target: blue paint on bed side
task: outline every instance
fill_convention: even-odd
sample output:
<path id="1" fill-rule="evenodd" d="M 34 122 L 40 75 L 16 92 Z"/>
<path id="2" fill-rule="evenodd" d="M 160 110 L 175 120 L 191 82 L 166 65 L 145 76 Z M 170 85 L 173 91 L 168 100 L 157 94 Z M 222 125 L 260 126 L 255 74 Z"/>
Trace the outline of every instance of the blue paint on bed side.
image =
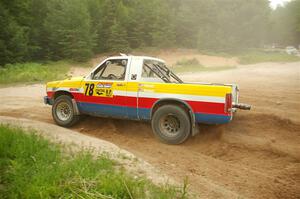
<path id="1" fill-rule="evenodd" d="M 92 103 L 78 102 L 78 107 L 80 112 L 87 114 L 98 116 L 112 117 L 133 119 L 150 120 L 151 118 L 151 109 L 143 108 L 138 108 L 122 106 L 109 105 L 105 104 L 98 104 Z M 222 124 L 227 123 L 231 121 L 231 116 L 221 115 L 215 114 L 199 113 L 195 113 L 195 119 L 197 123 L 216 124 Z"/>
<path id="2" fill-rule="evenodd" d="M 231 121 L 231 116 L 222 115 L 216 114 L 199 113 L 195 113 L 195 119 L 197 123 L 215 124 L 223 124 L 227 123 Z"/>

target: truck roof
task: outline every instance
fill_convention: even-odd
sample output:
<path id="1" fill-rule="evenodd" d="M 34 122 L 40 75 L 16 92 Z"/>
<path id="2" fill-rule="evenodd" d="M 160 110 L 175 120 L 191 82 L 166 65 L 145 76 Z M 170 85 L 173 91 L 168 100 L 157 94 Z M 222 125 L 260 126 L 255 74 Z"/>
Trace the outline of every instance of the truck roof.
<path id="1" fill-rule="evenodd" d="M 165 63 L 165 61 L 161 59 L 153 57 L 147 56 L 141 56 L 127 55 L 124 55 L 120 56 L 112 56 L 107 58 L 112 59 L 122 59 L 126 58 L 130 59 L 129 58 L 135 59 L 139 58 L 137 59 L 148 59 L 157 61 Z"/>

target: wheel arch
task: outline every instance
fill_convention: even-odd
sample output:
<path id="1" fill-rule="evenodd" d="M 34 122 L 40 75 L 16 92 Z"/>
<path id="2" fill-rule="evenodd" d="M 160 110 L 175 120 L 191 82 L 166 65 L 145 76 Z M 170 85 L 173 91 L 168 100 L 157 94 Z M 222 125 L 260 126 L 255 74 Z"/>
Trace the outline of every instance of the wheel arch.
<path id="1" fill-rule="evenodd" d="M 52 98 L 53 101 L 56 101 L 54 100 L 60 96 L 65 95 L 66 95 L 72 98 L 72 101 L 71 99 L 74 109 L 74 114 L 76 115 L 80 115 L 80 112 L 77 104 L 75 98 L 74 100 L 74 95 L 73 97 L 72 93 L 69 92 L 64 90 L 59 90 L 55 92 Z"/>
<path id="2" fill-rule="evenodd" d="M 53 97 L 53 101 L 54 100 L 58 97 L 62 95 L 66 95 L 72 97 L 70 98 L 74 99 L 74 97 L 70 92 L 63 90 L 59 90 L 54 93 L 52 99 Z"/>
<path id="3" fill-rule="evenodd" d="M 164 105 L 171 104 L 179 105 L 180 106 L 185 110 L 186 110 L 190 118 L 193 129 L 194 128 L 196 123 L 195 116 L 192 107 L 186 102 L 182 100 L 174 98 L 164 98 L 159 100 L 154 103 L 151 109 L 150 119 L 152 119 L 154 112 L 160 107 Z M 193 131 L 192 129 L 192 134 L 194 135 Z"/>

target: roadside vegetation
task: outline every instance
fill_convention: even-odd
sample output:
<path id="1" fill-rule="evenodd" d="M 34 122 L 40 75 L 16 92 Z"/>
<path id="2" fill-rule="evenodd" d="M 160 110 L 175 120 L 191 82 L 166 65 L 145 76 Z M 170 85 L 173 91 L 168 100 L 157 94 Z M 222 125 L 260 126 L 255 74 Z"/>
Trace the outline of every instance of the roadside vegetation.
<path id="1" fill-rule="evenodd" d="M 202 51 L 199 52 L 206 55 L 223 57 L 227 58 L 231 58 L 234 57 L 238 58 L 240 64 L 253 64 L 265 62 L 295 62 L 300 61 L 300 57 L 295 55 L 290 55 L 285 52 L 284 49 L 277 49 L 277 51 L 268 51 L 265 49 L 253 49 L 249 50 L 234 51 L 222 52 Z"/>
<path id="2" fill-rule="evenodd" d="M 53 80 L 62 79 L 67 77 L 67 74 L 72 64 L 70 62 L 64 61 L 59 61 L 59 62 L 37 63 L 24 63 L 12 64 L 8 64 L 1 68 L 0 66 L 0 84 L 21 83 L 26 83 L 43 82 Z"/>
<path id="3" fill-rule="evenodd" d="M 261 51 L 257 50 L 255 51 L 251 51 L 243 53 L 238 54 L 237 56 L 240 64 L 252 64 L 264 62 L 291 62 L 300 61 L 300 57 L 294 55 L 290 55 L 284 52 L 273 52 Z"/>
<path id="4" fill-rule="evenodd" d="M 299 18 L 300 1 L 291 1 L 286 3 L 284 7 L 280 7 L 275 10 L 271 9 L 269 1 L 251 1 L 230 0 L 224 5 L 223 1 L 192 0 L 182 1 L 178 0 L 172 1 L 166 1 L 154 0 L 150 1 L 138 0 L 133 1 L 123 0 L 53 0 L 49 1 L 39 0 L 20 0 L 18 1 L 0 1 L 0 66 L 10 63 L 35 62 L 39 60 L 66 60 L 85 61 L 97 54 L 104 53 L 120 52 L 127 53 L 140 48 L 156 48 L 160 49 L 179 48 L 197 49 L 202 51 L 223 52 L 237 51 L 261 47 L 261 44 L 286 46 L 291 45 L 298 47 L 300 41 Z"/>
<path id="5" fill-rule="evenodd" d="M 96 157 L 87 151 L 83 151 L 75 153 L 71 151 L 65 146 L 54 144 L 39 136 L 33 131 L 25 131 L 19 128 L 4 125 L 0 125 L 0 198 L 102 198 L 106 199 L 119 198 L 123 199 L 130 198 L 187 198 L 186 193 L 186 186 L 182 189 L 177 188 L 167 185 L 158 187 L 144 178 L 138 177 L 134 177 L 126 172 L 118 163 L 112 160 L 106 155 L 100 155 Z"/>
<path id="6" fill-rule="evenodd" d="M 35 64 L 40 61 L 45 62 L 63 60 L 70 60 L 78 62 L 84 62 L 101 53 L 114 54 L 121 52 L 128 53 L 141 49 L 149 49 L 144 53 L 151 53 L 156 50 L 178 48 L 197 49 L 202 52 L 212 52 L 223 55 L 261 47 L 262 44 L 286 47 L 291 45 L 299 48 L 300 41 L 299 18 L 300 1 L 291 1 L 275 10 L 271 9 L 269 1 L 250 1 L 230 0 L 226 5 L 221 1 L 208 1 L 204 0 L 192 1 L 162 1 L 156 0 L 150 1 L 138 0 L 134 1 L 116 0 L 53 0 L 49 1 L 39 0 L 23 0 L 21 1 L 0 1 L 0 84 L 43 81 L 59 79 L 66 74 L 68 64 L 63 62 L 56 68 L 55 64 Z M 297 58 L 284 55 L 265 55 L 254 53 L 239 55 L 242 64 L 246 64 L 267 61 L 277 61 L 296 60 Z M 192 71 L 222 70 L 233 66 L 215 67 L 200 67 L 191 64 L 184 67 L 178 67 L 179 72 L 186 69 Z M 252 13 L 250 16 L 244 13 Z M 15 70 L 21 74 L 16 74 Z"/>
<path id="7" fill-rule="evenodd" d="M 207 67 L 202 65 L 196 58 L 191 58 L 193 59 L 184 59 L 177 61 L 175 65 L 171 68 L 175 73 L 179 73 L 194 72 L 202 72 L 215 71 L 226 70 L 235 68 L 235 66 L 213 66 Z"/>

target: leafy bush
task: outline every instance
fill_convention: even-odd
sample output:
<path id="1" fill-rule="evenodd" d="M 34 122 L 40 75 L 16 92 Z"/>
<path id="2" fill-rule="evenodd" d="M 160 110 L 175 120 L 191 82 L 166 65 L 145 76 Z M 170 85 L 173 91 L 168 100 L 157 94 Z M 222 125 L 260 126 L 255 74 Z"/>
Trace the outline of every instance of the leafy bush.
<path id="1" fill-rule="evenodd" d="M 194 58 L 190 59 L 184 59 L 177 61 L 175 65 L 179 66 L 192 65 L 197 66 L 201 66 L 200 61 L 199 63 L 198 59 Z"/>
<path id="2" fill-rule="evenodd" d="M 201 64 L 196 58 L 191 58 L 193 59 L 183 59 L 176 62 L 175 66 L 170 69 L 176 73 L 197 72 L 200 72 L 215 71 L 231 69 L 235 68 L 235 66 L 222 66 L 206 67 Z"/>
<path id="3" fill-rule="evenodd" d="M 247 52 L 239 54 L 238 56 L 240 64 L 252 64 L 264 62 L 289 62 L 300 61 L 300 57 L 294 56 L 295 55 L 290 55 L 284 52 L 273 52 L 255 51 L 249 51 L 251 52 Z"/>
<path id="4" fill-rule="evenodd" d="M 68 71 L 69 71 L 70 66 L 71 65 L 67 62 L 59 61 L 61 62 L 50 62 L 46 64 L 36 63 L 28 63 L 8 64 L 4 66 L 6 67 L 0 67 L 0 84 L 14 83 L 35 82 L 40 82 L 52 80 L 65 78 Z"/>
<path id="5" fill-rule="evenodd" d="M 144 178 L 135 178 L 128 174 L 106 155 L 102 155 L 95 157 L 89 152 L 85 151 L 77 153 L 63 153 L 64 146 L 53 144 L 32 132 L 25 132 L 24 130 L 3 125 L 0 125 L 0 198 L 120 198 L 124 199 L 129 198 L 184 198 L 186 194 L 186 186 L 181 190 L 167 185 L 159 187 L 154 185 Z"/>
<path id="6" fill-rule="evenodd" d="M 184 66 L 175 66 L 170 69 L 176 73 L 180 73 L 197 72 L 208 72 L 219 71 L 231 69 L 237 68 L 234 66 L 213 66 L 209 67 L 193 65 L 188 65 Z"/>

